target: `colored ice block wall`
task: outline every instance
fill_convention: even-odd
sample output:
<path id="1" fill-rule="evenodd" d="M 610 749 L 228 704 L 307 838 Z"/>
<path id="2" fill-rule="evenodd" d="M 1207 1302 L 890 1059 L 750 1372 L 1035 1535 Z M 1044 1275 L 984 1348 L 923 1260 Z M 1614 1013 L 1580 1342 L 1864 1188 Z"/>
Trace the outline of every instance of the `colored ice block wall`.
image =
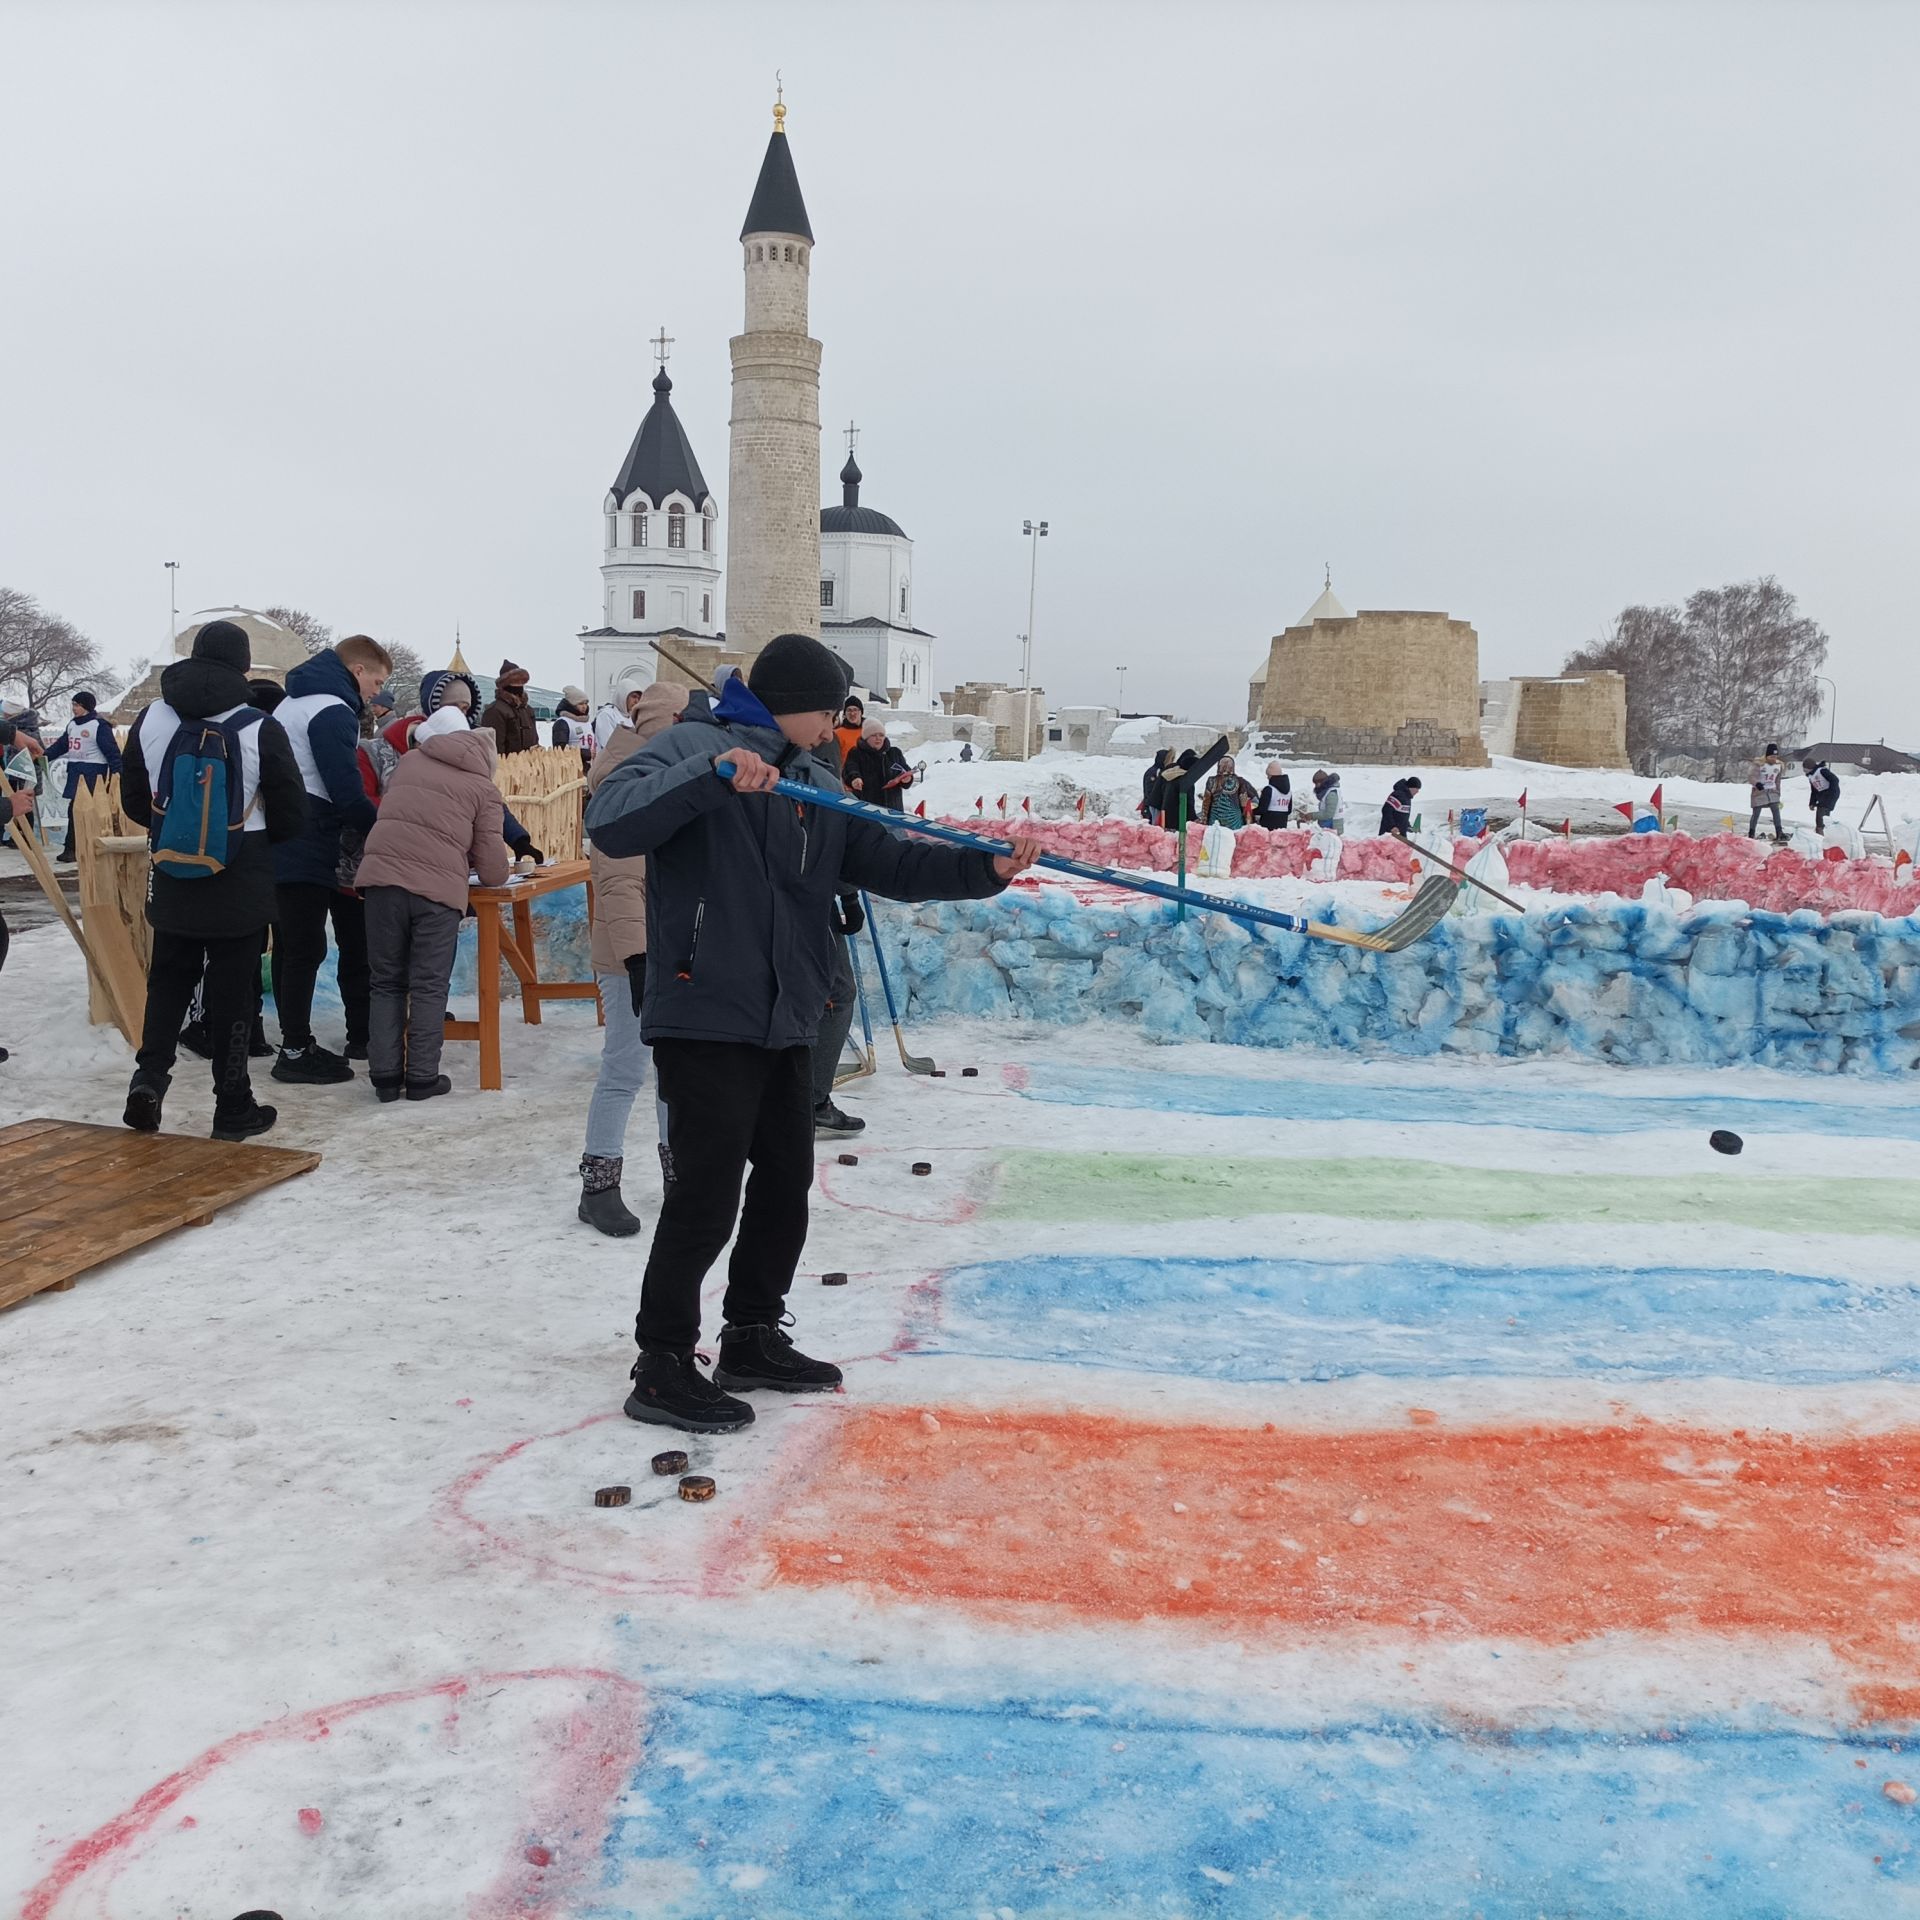
<path id="1" fill-rule="evenodd" d="M 1920 1061 L 1920 923 L 1865 914 L 1765 913 L 1713 901 L 1681 915 L 1637 904 L 1559 907 L 1526 915 L 1454 916 L 1408 950 L 1391 956 L 1239 924 L 1216 914 L 1192 912 L 1183 924 L 1162 904 L 1078 903 L 1063 889 L 1043 886 L 980 902 L 879 907 L 916 1014 L 1022 1018 L 1054 1023 L 1119 1020 L 1160 1041 L 1202 1040 L 1389 1054 L 1565 1055 L 1634 1065 L 1757 1064 L 1811 1072 L 1907 1073 Z"/>

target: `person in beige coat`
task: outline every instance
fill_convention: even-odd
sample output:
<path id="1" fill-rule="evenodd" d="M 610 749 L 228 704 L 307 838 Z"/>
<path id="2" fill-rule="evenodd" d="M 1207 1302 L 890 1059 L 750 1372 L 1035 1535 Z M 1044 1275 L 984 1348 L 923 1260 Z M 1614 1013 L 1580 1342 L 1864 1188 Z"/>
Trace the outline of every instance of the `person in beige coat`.
<path id="1" fill-rule="evenodd" d="M 464 712 L 446 706 L 418 724 L 410 751 L 399 758 L 355 879 L 364 898 L 371 983 L 369 1077 L 381 1101 L 426 1099 L 451 1091 L 451 1081 L 439 1071 L 449 986 L 459 928 L 466 911 L 470 873 L 487 886 L 504 885 L 509 873 L 508 851 L 502 837 L 504 804 L 494 783 L 495 743 L 490 732 L 469 729 Z"/>
<path id="2" fill-rule="evenodd" d="M 625 1136 L 632 1108 L 645 1083 L 650 1053 L 641 1036 L 640 1020 L 647 942 L 645 856 L 615 858 L 594 847 L 590 855 L 595 904 L 590 953 L 606 1021 L 602 1060 L 588 1111 L 578 1218 L 613 1238 L 637 1235 L 642 1223 L 624 1204 L 621 1194 Z M 643 690 L 631 707 L 629 723 L 618 728 L 596 755 L 587 782 L 590 796 L 609 772 L 681 716 L 688 697 L 686 688 L 658 682 Z"/>

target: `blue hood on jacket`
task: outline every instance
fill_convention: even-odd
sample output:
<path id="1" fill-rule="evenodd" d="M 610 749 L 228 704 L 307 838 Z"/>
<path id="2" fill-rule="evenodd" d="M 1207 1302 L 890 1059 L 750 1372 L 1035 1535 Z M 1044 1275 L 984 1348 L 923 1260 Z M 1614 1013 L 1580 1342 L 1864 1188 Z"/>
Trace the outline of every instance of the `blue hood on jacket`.
<path id="1" fill-rule="evenodd" d="M 744 677 L 736 675 L 728 681 L 713 710 L 712 717 L 716 723 L 746 725 L 779 732 L 777 720 L 748 686 Z"/>
<path id="2" fill-rule="evenodd" d="M 449 685 L 457 680 L 465 685 L 470 697 L 467 713 L 470 727 L 478 727 L 481 708 L 478 685 L 470 674 L 451 669 L 432 670 L 421 677 L 419 693 L 419 706 L 423 715 L 432 715 L 445 702 Z"/>
<path id="3" fill-rule="evenodd" d="M 357 717 L 364 706 L 357 684 L 347 667 L 331 649 L 326 649 L 288 672 L 285 683 L 288 697 L 300 697 L 324 694 L 333 695 L 345 701 Z"/>

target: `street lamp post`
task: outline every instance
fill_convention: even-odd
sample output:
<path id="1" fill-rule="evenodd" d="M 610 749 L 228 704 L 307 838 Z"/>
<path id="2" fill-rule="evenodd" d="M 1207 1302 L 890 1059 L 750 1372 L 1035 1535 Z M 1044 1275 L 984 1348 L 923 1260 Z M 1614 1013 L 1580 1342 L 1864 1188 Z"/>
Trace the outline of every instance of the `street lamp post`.
<path id="1" fill-rule="evenodd" d="M 163 563 L 169 572 L 170 618 L 170 646 L 177 650 L 177 572 L 179 563 L 174 559 Z"/>
<path id="2" fill-rule="evenodd" d="M 1830 723 L 1829 732 L 1829 744 L 1837 742 L 1837 685 L 1831 677 L 1823 675 L 1815 675 L 1816 681 L 1828 687 L 1831 691 Z"/>
<path id="3" fill-rule="evenodd" d="M 1124 682 L 1127 669 L 1124 665 L 1116 666 L 1118 687 L 1116 707 L 1118 711 L 1124 712 Z"/>
<path id="4" fill-rule="evenodd" d="M 1028 629 L 1023 636 L 1023 720 L 1022 761 L 1031 759 L 1032 730 L 1031 640 L 1034 624 L 1038 540 L 1048 535 L 1049 523 L 1043 519 L 1023 521 L 1023 535 L 1030 539 L 1030 580 Z"/>

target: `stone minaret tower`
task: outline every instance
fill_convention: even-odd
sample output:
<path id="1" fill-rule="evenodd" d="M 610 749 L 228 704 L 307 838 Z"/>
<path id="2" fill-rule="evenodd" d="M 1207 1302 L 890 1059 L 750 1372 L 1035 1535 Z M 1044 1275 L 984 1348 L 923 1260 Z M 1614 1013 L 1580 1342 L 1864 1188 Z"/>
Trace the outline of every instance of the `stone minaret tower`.
<path id="1" fill-rule="evenodd" d="M 819 342 L 808 336 L 808 284 L 813 237 L 784 130 L 785 105 L 775 104 L 775 125 L 741 234 L 745 283 L 745 331 L 731 340 L 732 396 L 726 598 L 726 646 L 750 662 L 780 632 L 819 633 L 820 530 L 819 519 Z"/>

